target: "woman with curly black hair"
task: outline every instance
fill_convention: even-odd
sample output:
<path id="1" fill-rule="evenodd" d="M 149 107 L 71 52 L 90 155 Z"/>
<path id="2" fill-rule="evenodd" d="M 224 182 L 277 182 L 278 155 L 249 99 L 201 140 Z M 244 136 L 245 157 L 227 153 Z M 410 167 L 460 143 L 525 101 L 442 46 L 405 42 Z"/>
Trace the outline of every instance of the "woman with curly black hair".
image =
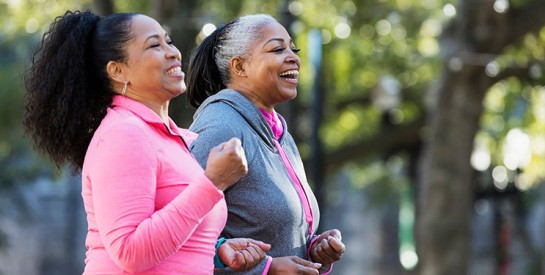
<path id="1" fill-rule="evenodd" d="M 27 96 L 24 124 L 37 149 L 49 156 L 58 167 L 67 163 L 82 174 L 82 194 L 88 221 L 86 264 L 84 274 L 120 274 L 126 272 L 142 274 L 213 274 L 216 241 L 226 221 L 227 213 L 223 191 L 248 172 L 246 159 L 239 140 L 232 139 L 213 148 L 210 152 L 207 165 L 204 170 L 191 155 L 187 147 L 197 135 L 179 127 L 168 117 L 169 101 L 185 91 L 184 74 L 181 70 L 181 55 L 159 23 L 147 16 L 128 13 L 101 17 L 89 12 L 67 12 L 52 23 L 32 61 L 25 77 Z M 252 267 L 264 258 L 269 245 L 249 239 L 233 239 L 218 247 L 220 260 L 239 270 Z"/>

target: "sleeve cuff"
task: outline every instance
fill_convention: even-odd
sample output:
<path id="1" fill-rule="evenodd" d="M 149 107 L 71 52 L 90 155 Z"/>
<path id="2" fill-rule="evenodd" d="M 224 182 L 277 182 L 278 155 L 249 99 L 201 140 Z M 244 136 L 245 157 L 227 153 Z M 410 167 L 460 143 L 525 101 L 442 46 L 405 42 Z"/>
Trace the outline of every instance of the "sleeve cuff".
<path id="1" fill-rule="evenodd" d="M 267 256 L 267 262 L 262 274 L 262 275 L 266 275 L 267 274 L 272 263 L 272 258 L 271 256 Z"/>
<path id="2" fill-rule="evenodd" d="M 312 246 L 316 241 L 318 239 L 319 235 L 315 235 L 311 240 L 309 246 L 308 245 L 307 255 L 307 259 L 311 260 L 311 250 Z"/>
<path id="3" fill-rule="evenodd" d="M 326 264 L 326 266 L 322 266 L 319 271 L 320 271 L 320 274 L 322 274 L 326 275 L 332 272 L 333 264 L 329 264 L 329 269 Z M 312 245 L 315 243 L 319 236 L 320 235 L 315 235 L 311 240 L 308 249 L 307 254 L 308 259 L 312 261 L 310 254 Z M 324 270 L 328 269 L 327 270 L 327 271 Z M 322 273 L 323 272 L 325 273 Z"/>

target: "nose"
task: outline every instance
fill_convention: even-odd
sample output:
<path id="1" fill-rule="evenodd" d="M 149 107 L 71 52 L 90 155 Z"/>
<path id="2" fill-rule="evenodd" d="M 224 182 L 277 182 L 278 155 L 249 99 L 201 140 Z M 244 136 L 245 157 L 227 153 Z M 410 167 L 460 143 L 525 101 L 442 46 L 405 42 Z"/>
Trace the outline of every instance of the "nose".
<path id="1" fill-rule="evenodd" d="M 177 60 L 181 61 L 182 58 L 181 53 L 175 46 L 172 46 L 169 51 L 168 49 L 166 53 L 166 58 L 169 59 L 173 58 Z"/>
<path id="2" fill-rule="evenodd" d="M 291 63 L 295 63 L 299 65 L 300 63 L 300 57 L 292 51 L 290 51 L 290 53 L 287 58 L 287 62 Z"/>

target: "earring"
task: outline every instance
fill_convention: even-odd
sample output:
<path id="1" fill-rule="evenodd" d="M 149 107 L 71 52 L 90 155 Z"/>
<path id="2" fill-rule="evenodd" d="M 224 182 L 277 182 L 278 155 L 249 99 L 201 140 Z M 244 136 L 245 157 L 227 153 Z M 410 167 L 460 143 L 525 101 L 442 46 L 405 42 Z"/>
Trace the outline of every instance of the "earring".
<path id="1" fill-rule="evenodd" d="M 125 96 L 127 88 L 128 82 L 128 80 L 126 80 L 121 94 L 123 95 L 121 96 Z"/>

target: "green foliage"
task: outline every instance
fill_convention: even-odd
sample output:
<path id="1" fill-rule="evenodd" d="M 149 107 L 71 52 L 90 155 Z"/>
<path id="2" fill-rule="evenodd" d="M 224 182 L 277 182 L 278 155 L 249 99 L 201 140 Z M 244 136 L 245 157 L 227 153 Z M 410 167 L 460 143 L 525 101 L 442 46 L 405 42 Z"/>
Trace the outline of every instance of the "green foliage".
<path id="1" fill-rule="evenodd" d="M 524 168 L 523 174 L 527 183 L 523 186 L 524 190 L 540 183 L 545 176 L 545 172 L 541 168 L 545 163 L 545 145 L 543 139 L 545 116 L 543 109 L 545 105 L 545 88 L 542 84 L 545 80 L 544 68 L 545 52 L 545 27 L 539 33 L 526 35 L 520 42 L 512 45 L 501 55 L 495 58 L 500 71 L 519 70 L 529 69 L 527 73 L 518 77 L 507 78 L 493 86 L 488 92 L 484 102 L 485 112 L 481 120 L 481 129 L 475 144 L 487 148 L 492 154 L 492 165 L 504 165 L 503 149 L 505 145 L 506 136 L 510 130 L 515 128 L 520 129 L 529 136 L 532 144 L 532 153 L 530 165 Z"/>
<path id="2" fill-rule="evenodd" d="M 310 93 L 313 77 L 308 61 L 308 31 L 316 29 L 320 31 L 323 41 L 323 63 L 321 80 L 326 102 L 324 112 L 325 122 L 319 132 L 329 152 L 345 144 L 373 136 L 382 126 L 383 110 L 375 103 L 375 96 L 383 78 L 392 77 L 399 82 L 399 104 L 392 109 L 397 124 L 409 123 L 423 115 L 427 87 L 437 79 L 440 65 L 438 37 L 444 24 L 450 20 L 443 8 L 447 5 L 455 8 L 455 1 L 433 0 L 378 0 L 322 0 L 276 1 L 198 1 L 196 10 L 192 12 L 194 24 L 201 25 L 210 22 L 217 24 L 224 23 L 241 14 L 266 12 L 280 19 L 285 12 L 290 12 L 297 19 L 289 28 L 294 36 L 296 45 L 303 50 L 301 54 L 303 65 L 300 76 L 299 101 L 302 106 L 308 108 L 313 97 Z M 0 48 L 2 61 L 0 81 L 0 116 L 2 120 L 0 139 L 0 160 L 8 166 L 2 177 L 19 170 L 9 166 L 14 155 L 27 155 L 35 160 L 20 128 L 24 92 L 20 83 L 22 72 L 32 50 L 50 22 L 67 9 L 86 9 L 91 7 L 91 0 L 70 1 L 64 0 L 32 0 L 10 1 L 0 1 L 0 21 L 3 31 Z M 486 134 L 489 148 L 498 160 L 501 156 L 497 152 L 506 133 L 513 127 L 522 128 L 539 136 L 542 123 L 539 107 L 542 101 L 536 94 L 542 94 L 540 86 L 528 86 L 528 81 L 511 79 L 494 86 L 485 102 L 486 112 L 482 120 L 482 132 Z M 525 66 L 529 61 L 545 59 L 545 29 L 536 34 L 526 36 L 521 43 L 512 46 L 496 60 L 501 69 L 513 66 Z M 115 11 L 132 11 L 145 13 L 152 8 L 153 1 L 140 1 L 114 0 Z M 543 74 L 537 66 L 533 76 L 543 80 Z M 545 162 L 543 154 L 536 153 L 536 163 Z M 521 6 L 529 1 L 511 1 L 513 6 Z M 304 143 L 300 145 L 304 150 L 309 147 Z M 30 168 L 43 165 L 24 165 Z"/>
<path id="3" fill-rule="evenodd" d="M 291 2 L 289 6 L 291 12 L 298 16 L 298 20 L 291 27 L 296 39 L 296 44 L 304 50 L 301 55 L 303 62 L 300 78 L 299 99 L 303 105 L 309 106 L 313 97 L 310 92 L 312 78 L 306 53 L 312 50 L 307 48 L 307 33 L 314 28 L 321 31 L 324 43 L 323 48 L 322 84 L 325 98 L 324 123 L 320 132 L 327 151 L 332 151 L 348 143 L 369 138 L 377 133 L 382 126 L 383 109 L 374 102 L 383 78 L 394 78 L 398 83 L 399 89 L 398 94 L 399 102 L 393 109 L 397 124 L 409 123 L 423 115 L 425 93 L 428 85 L 436 78 L 440 67 L 437 38 L 441 30 L 441 26 L 448 18 L 440 11 L 445 2 L 432 0 L 424 1 L 321 1 L 301 0 Z"/>
<path id="4" fill-rule="evenodd" d="M 401 195 L 407 192 L 411 193 L 411 185 L 407 178 L 408 161 L 407 156 L 402 154 L 392 156 L 385 160 L 377 158 L 368 161 L 363 165 L 352 163 L 346 166 L 342 171 L 349 176 L 351 184 L 350 186 L 351 190 L 366 189 L 365 196 L 365 200 L 372 206 L 382 206 L 394 202 L 398 202 Z"/>
<path id="5" fill-rule="evenodd" d="M 55 17 L 61 15 L 68 9 L 77 9 L 82 7 L 83 2 L 77 3 L 73 1 L 30 1 L 4 1 L 0 3 L 0 21 L 3 28 L 0 37 L 0 83 L 0 165 L 0 189 L 5 188 L 17 183 L 22 183 L 30 181 L 38 176 L 51 177 L 58 172 L 44 159 L 40 157 L 33 151 L 29 140 L 25 138 L 22 125 L 24 106 L 24 96 L 23 77 L 25 69 L 43 33 Z"/>
<path id="6" fill-rule="evenodd" d="M 146 11 L 149 11 L 151 5 L 153 5 L 153 1 L 144 1 L 138 0 L 138 1 L 116 0 L 111 1 L 113 2 L 115 12 L 127 12 L 146 13 Z"/>

